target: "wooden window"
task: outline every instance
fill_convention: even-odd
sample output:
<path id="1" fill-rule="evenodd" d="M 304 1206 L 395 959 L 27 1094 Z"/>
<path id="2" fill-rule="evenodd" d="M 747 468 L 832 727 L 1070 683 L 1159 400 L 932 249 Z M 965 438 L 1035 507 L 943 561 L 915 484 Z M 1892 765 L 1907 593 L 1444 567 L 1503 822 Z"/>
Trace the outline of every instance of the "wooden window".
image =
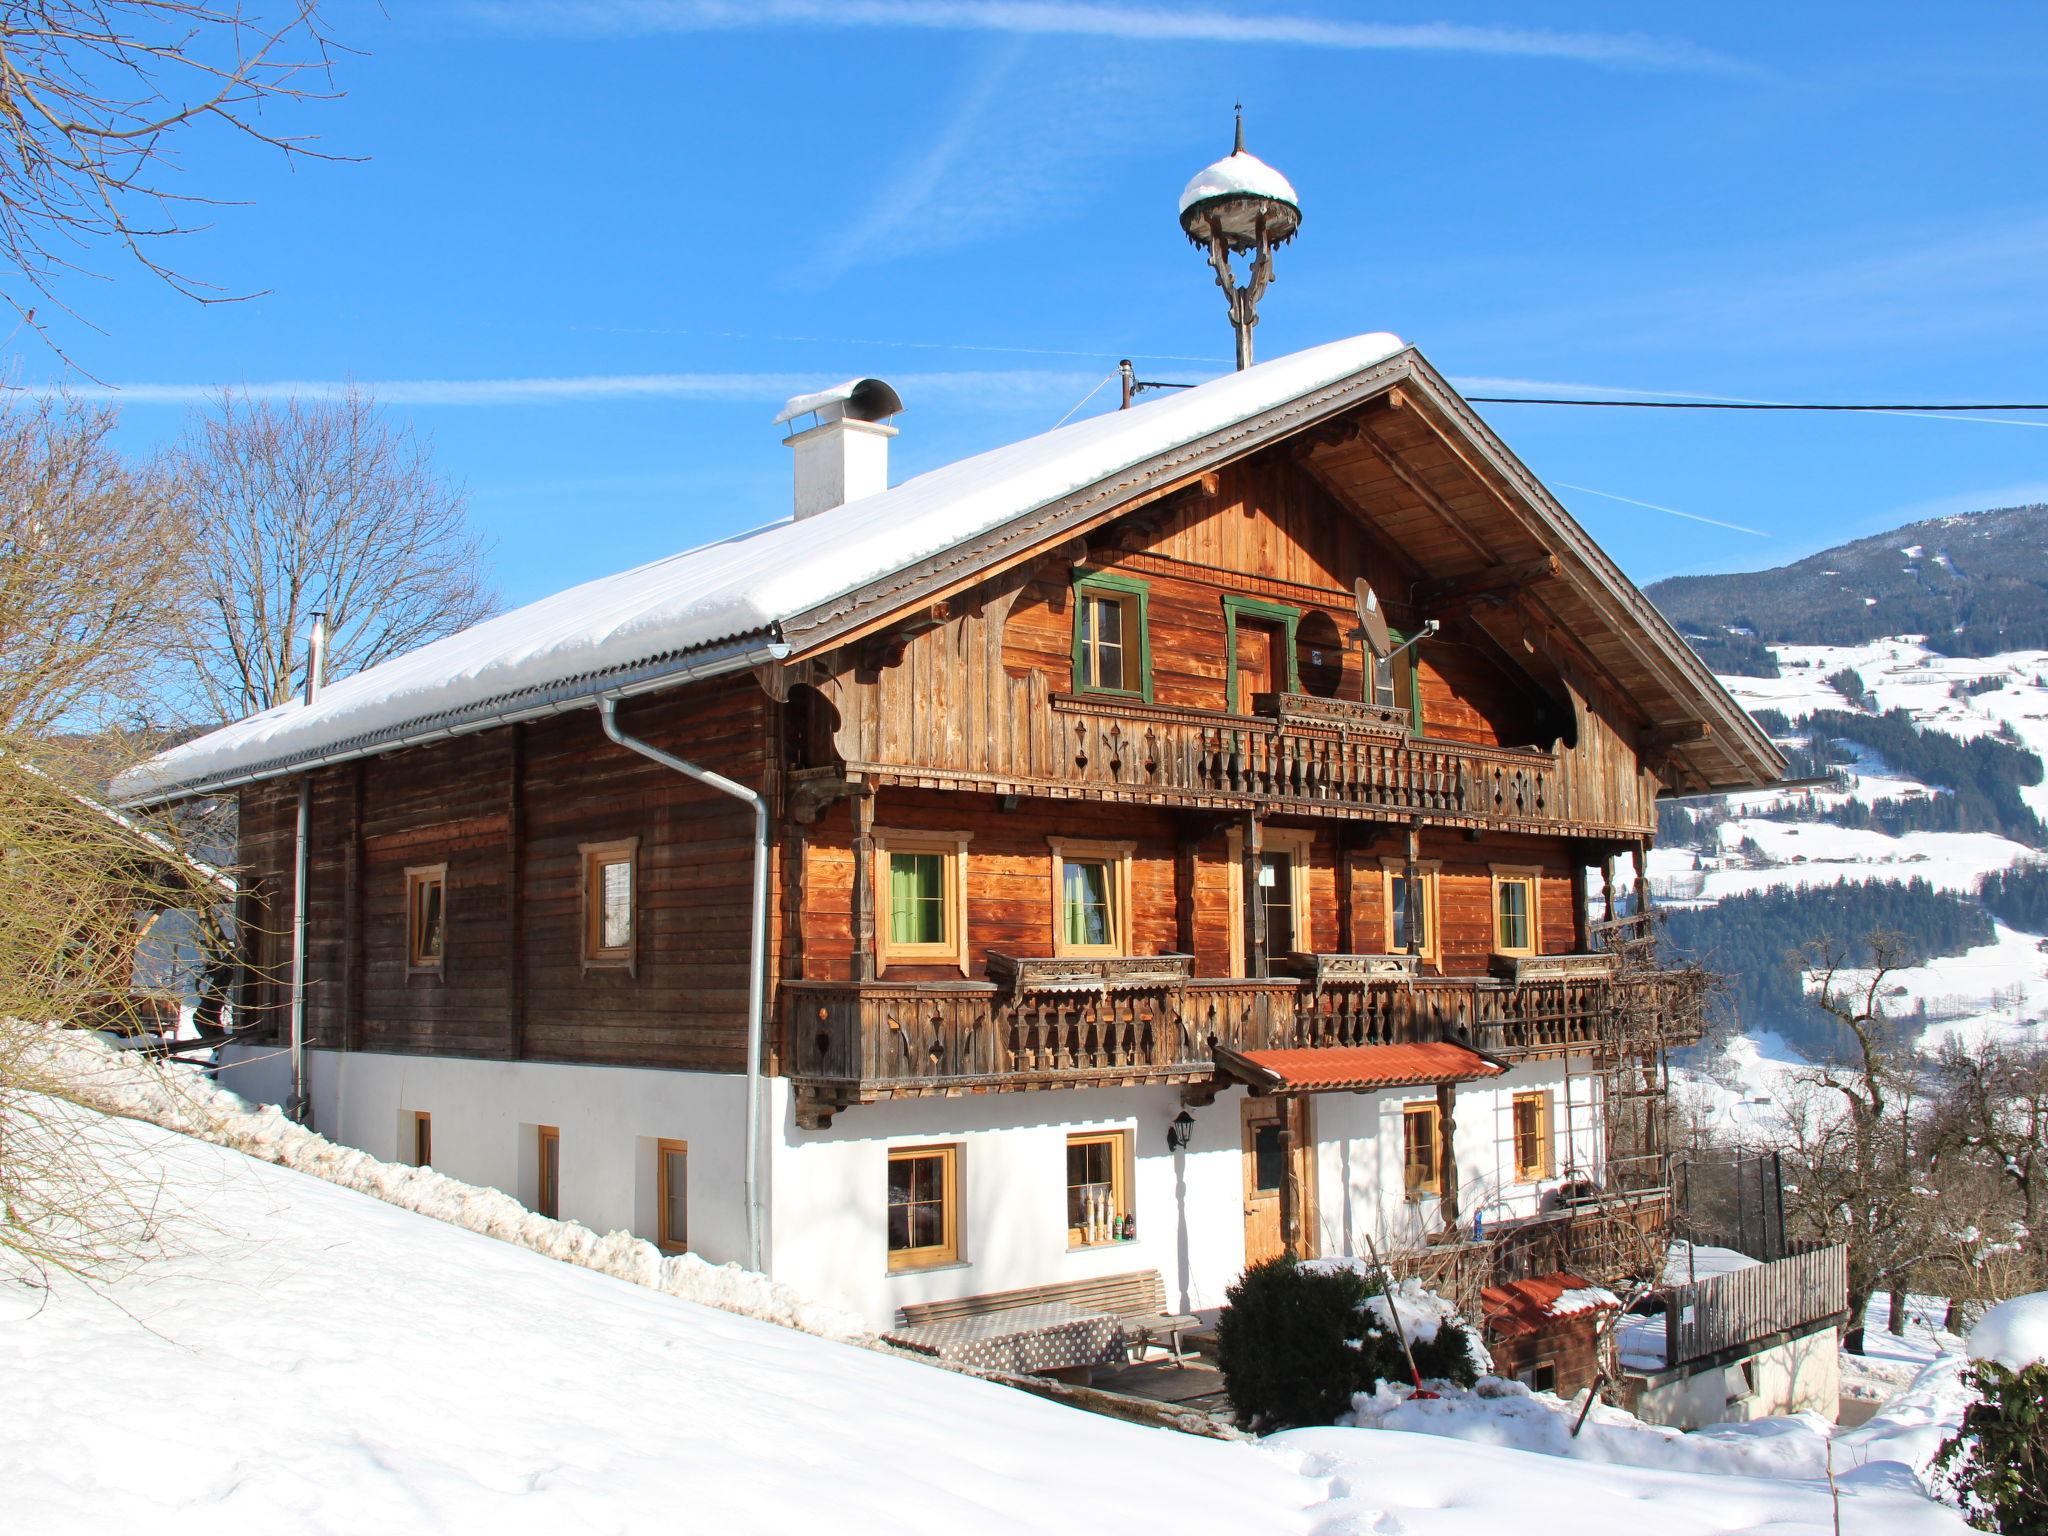
<path id="1" fill-rule="evenodd" d="M 892 1149 L 888 1155 L 887 1228 L 888 1266 L 891 1272 L 957 1262 L 959 1258 L 959 1149 L 957 1145 Z"/>
<path id="2" fill-rule="evenodd" d="M 1131 856 L 1135 845 L 1129 842 L 1107 843 L 1051 838 L 1054 955 L 1127 955 L 1130 951 Z"/>
<path id="3" fill-rule="evenodd" d="M 1226 634 L 1226 708 L 1233 712 L 1250 713 L 1254 695 L 1263 692 L 1299 692 L 1296 634 L 1302 610 L 1290 606 L 1242 597 L 1223 597 Z"/>
<path id="4" fill-rule="evenodd" d="M 1387 659 L 1375 658 L 1372 664 L 1373 703 L 1380 708 L 1404 710 L 1408 714 L 1410 735 L 1423 735 L 1423 719 L 1419 678 L 1419 664 L 1415 650 L 1411 648 Z M 1403 644 L 1406 638 L 1398 632 L 1389 632 L 1396 646 Z"/>
<path id="5" fill-rule="evenodd" d="M 1515 1094 L 1512 1101 L 1514 1156 L 1517 1179 L 1527 1182 L 1550 1177 L 1553 1171 L 1551 1118 L 1551 1094 L 1546 1091 L 1528 1091 Z"/>
<path id="6" fill-rule="evenodd" d="M 1073 643 L 1073 688 L 1075 692 L 1118 695 L 1152 701 L 1153 691 L 1148 614 L 1149 589 L 1144 582 L 1114 574 L 1076 570 L 1073 583 L 1074 634 Z"/>
<path id="7" fill-rule="evenodd" d="M 1268 956 L 1275 957 L 1297 952 L 1314 952 L 1310 921 L 1309 880 L 1315 836 L 1314 832 L 1269 828 L 1262 834 L 1259 895 L 1266 908 Z M 1242 834 L 1234 828 L 1227 835 L 1226 859 L 1229 871 L 1228 913 L 1232 973 L 1245 975 L 1242 862 Z"/>
<path id="8" fill-rule="evenodd" d="M 680 1253 L 687 1250 L 687 1144 L 681 1141 L 659 1140 L 656 1147 L 657 1193 L 657 1245 L 663 1252 Z"/>
<path id="9" fill-rule="evenodd" d="M 412 1116 L 412 1161 L 415 1166 L 424 1168 L 432 1166 L 432 1140 L 431 1113 L 417 1110 Z"/>
<path id="10" fill-rule="evenodd" d="M 1407 954 L 1410 948 L 1411 922 L 1415 927 L 1416 950 L 1423 961 L 1434 964 L 1441 960 L 1439 912 L 1439 865 L 1437 861 L 1417 861 L 1413 891 L 1405 877 L 1406 864 L 1403 859 L 1383 858 L 1384 953 Z"/>
<path id="11" fill-rule="evenodd" d="M 1405 1193 L 1409 1199 L 1441 1195 L 1440 1123 L 1438 1106 L 1431 1101 L 1406 1104 L 1403 1110 L 1403 1172 Z"/>
<path id="12" fill-rule="evenodd" d="M 1128 1176 L 1130 1138 L 1127 1132 L 1113 1131 L 1070 1135 L 1067 1139 L 1067 1232 L 1069 1248 L 1087 1247 L 1119 1241 L 1123 1219 L 1132 1214 Z"/>
<path id="13" fill-rule="evenodd" d="M 446 864 L 405 869 L 407 924 L 407 974 L 444 974 L 446 934 Z"/>
<path id="14" fill-rule="evenodd" d="M 1539 870 L 1529 867 L 1494 865 L 1492 871 L 1494 927 L 1494 952 L 1505 955 L 1529 956 L 1538 953 L 1540 932 L 1538 906 Z"/>
<path id="15" fill-rule="evenodd" d="M 560 1219 L 560 1134 L 557 1127 L 541 1126 L 537 1128 L 537 1214 L 552 1219 Z"/>
<path id="16" fill-rule="evenodd" d="M 606 967 L 634 970 L 636 954 L 637 838 L 579 846 L 582 868 L 582 962 L 585 968 Z"/>
<path id="17" fill-rule="evenodd" d="M 887 903 L 878 941 L 878 970 L 885 972 L 890 964 L 939 964 L 958 967 L 962 975 L 968 974 L 966 875 L 966 848 L 971 832 L 929 832 L 876 829 L 875 880 Z"/>

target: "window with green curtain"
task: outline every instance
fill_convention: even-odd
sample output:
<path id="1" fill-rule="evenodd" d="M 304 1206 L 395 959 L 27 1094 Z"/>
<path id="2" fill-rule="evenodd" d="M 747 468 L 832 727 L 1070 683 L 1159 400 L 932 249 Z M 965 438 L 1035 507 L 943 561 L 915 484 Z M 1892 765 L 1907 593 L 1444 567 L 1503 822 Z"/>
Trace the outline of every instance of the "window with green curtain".
<path id="1" fill-rule="evenodd" d="M 1107 860 L 1083 860 L 1063 861 L 1063 910 L 1064 942 L 1069 946 L 1108 947 L 1114 943 L 1114 925 L 1111 901 L 1111 870 Z"/>
<path id="2" fill-rule="evenodd" d="M 1497 948 L 1505 953 L 1532 949 L 1530 929 L 1530 882 L 1524 879 L 1502 879 L 1497 886 Z"/>
<path id="3" fill-rule="evenodd" d="M 889 855 L 890 941 L 897 945 L 946 943 L 945 856 L 931 852 L 893 852 Z"/>

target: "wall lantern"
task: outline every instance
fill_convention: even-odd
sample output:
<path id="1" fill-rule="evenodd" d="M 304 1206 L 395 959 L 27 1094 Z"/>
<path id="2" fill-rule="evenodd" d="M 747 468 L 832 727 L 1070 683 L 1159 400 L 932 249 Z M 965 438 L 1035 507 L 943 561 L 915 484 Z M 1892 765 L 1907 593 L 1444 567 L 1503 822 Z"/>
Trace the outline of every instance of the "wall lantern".
<path id="1" fill-rule="evenodd" d="M 1194 1120 L 1184 1107 L 1167 1128 L 1167 1142 L 1170 1152 L 1178 1152 L 1185 1151 L 1191 1142 Z"/>

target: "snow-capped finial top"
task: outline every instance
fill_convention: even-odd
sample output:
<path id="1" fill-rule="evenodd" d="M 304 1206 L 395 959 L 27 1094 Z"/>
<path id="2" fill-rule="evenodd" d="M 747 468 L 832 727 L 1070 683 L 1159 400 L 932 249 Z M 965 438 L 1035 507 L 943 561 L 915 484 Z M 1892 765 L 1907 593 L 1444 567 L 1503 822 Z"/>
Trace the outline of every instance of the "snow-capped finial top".
<path id="1" fill-rule="evenodd" d="M 1262 220 L 1268 245 L 1279 245 L 1292 237 L 1302 222 L 1297 194 L 1286 177 L 1245 149 L 1241 102 L 1235 106 L 1234 146 L 1231 154 L 1198 172 L 1184 187 L 1179 203 L 1180 223 L 1192 242 L 1199 246 L 1207 246 L 1212 229 L 1222 236 L 1228 248 L 1236 253 L 1250 250 L 1257 244 L 1258 228 Z"/>

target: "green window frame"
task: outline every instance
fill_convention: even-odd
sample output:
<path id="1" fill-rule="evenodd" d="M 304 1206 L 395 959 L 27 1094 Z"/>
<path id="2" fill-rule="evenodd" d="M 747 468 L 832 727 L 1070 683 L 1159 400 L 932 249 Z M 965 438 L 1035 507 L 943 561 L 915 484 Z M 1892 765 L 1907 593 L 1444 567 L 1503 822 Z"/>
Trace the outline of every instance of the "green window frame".
<path id="1" fill-rule="evenodd" d="M 1414 647 L 1402 652 L 1390 670 L 1389 680 L 1397 702 L 1401 684 L 1405 680 L 1409 699 L 1409 735 L 1420 738 L 1424 732 L 1418 653 Z M 1395 647 L 1403 645 L 1409 637 L 1398 631 L 1390 630 L 1390 636 Z M 1374 661 L 1373 702 L 1378 703 L 1377 662 Z"/>
<path id="2" fill-rule="evenodd" d="M 1226 672 L 1226 710 L 1239 713 L 1239 683 L 1235 641 L 1238 623 L 1243 617 L 1282 625 L 1285 663 L 1286 692 L 1300 692 L 1297 650 L 1297 631 L 1303 610 L 1297 607 L 1246 597 L 1226 595 L 1223 600 L 1226 631 L 1225 644 Z"/>
<path id="3" fill-rule="evenodd" d="M 1149 625 L 1149 586 L 1143 581 L 1111 573 L 1075 568 L 1072 581 L 1073 625 L 1073 689 L 1074 693 L 1137 699 L 1149 704 L 1154 701 Z M 1125 681 L 1138 685 L 1112 689 L 1089 683 L 1084 618 L 1087 600 L 1090 596 L 1121 601 L 1126 615 L 1122 645 L 1126 668 Z M 1136 669 L 1135 680 L 1129 671 L 1134 660 Z"/>

